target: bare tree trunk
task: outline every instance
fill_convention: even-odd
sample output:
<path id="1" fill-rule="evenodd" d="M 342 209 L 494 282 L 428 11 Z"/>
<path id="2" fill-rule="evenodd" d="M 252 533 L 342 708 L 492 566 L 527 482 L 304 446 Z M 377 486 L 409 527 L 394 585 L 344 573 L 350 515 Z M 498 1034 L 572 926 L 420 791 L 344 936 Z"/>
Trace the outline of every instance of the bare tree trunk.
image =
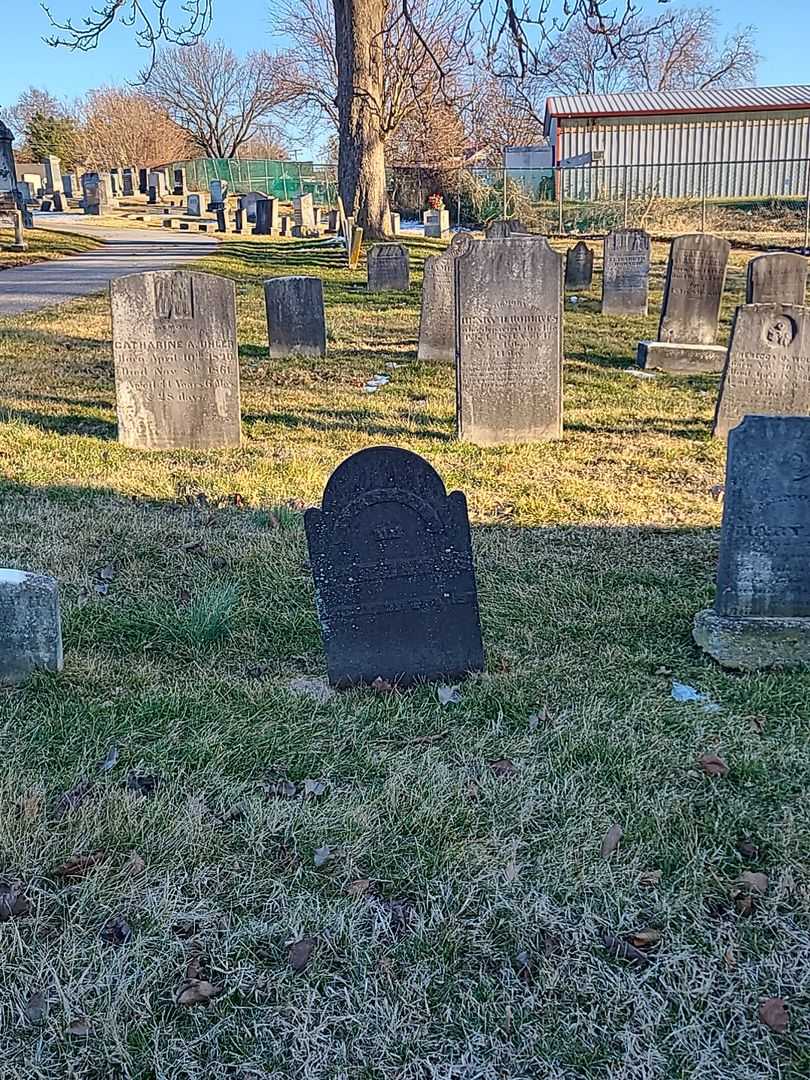
<path id="1" fill-rule="evenodd" d="M 390 231 L 385 172 L 384 142 L 382 134 L 383 72 L 383 29 L 387 0 L 333 0 L 336 36 L 335 41 L 338 75 L 337 100 L 339 119 L 338 185 L 347 213 L 354 213 L 357 224 L 363 227 L 365 238 L 383 239 Z"/>

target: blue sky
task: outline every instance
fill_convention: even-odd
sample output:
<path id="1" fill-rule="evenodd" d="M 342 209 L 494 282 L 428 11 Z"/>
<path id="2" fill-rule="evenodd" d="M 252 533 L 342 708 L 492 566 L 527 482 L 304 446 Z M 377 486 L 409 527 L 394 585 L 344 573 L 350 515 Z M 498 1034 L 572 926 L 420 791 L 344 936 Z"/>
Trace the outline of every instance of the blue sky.
<path id="1" fill-rule="evenodd" d="M 92 87 L 105 83 L 119 83 L 135 78 L 143 62 L 143 53 L 133 42 L 131 32 L 119 26 L 108 32 L 97 50 L 87 53 L 74 53 L 64 49 L 52 49 L 41 40 L 49 33 L 49 21 L 36 0 L 0 0 L 0 6 L 11 3 L 19 15 L 25 14 L 20 26 L 15 26 L 13 47 L 7 41 L 0 70 L 0 104 L 10 104 L 22 89 L 30 85 L 46 88 L 58 96 L 77 96 Z M 749 23 L 758 27 L 759 50 L 764 57 L 759 70 L 759 82 L 764 85 L 810 83 L 810 62 L 807 45 L 807 0 L 781 0 L 766 7 L 761 0 L 716 0 L 714 5 L 726 30 Z M 215 17 L 210 36 L 223 38 L 237 52 L 273 46 L 268 17 L 268 0 L 215 0 Z M 55 15 L 80 15 L 90 7 L 92 0 L 50 0 Z M 657 6 L 645 3 L 644 8 L 660 10 Z"/>

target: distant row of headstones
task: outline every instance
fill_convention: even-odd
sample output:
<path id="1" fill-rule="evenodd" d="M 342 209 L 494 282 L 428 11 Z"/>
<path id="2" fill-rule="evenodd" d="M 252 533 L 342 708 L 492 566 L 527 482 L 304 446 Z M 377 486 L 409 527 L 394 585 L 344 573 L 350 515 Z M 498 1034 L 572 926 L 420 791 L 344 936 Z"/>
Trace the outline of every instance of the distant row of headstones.
<path id="1" fill-rule="evenodd" d="M 440 477 L 426 461 L 408 450 L 385 446 L 363 450 L 341 463 L 325 486 L 321 508 L 306 511 L 305 526 L 330 683 L 340 688 L 376 683 L 405 686 L 427 680 L 455 680 L 485 667 L 466 498 L 460 491 L 448 495 Z M 730 437 L 715 607 L 697 614 L 692 632 L 697 643 L 724 666 L 743 670 L 810 665 L 810 507 L 806 494 L 810 471 L 810 418 L 748 416 Z M 62 668 L 62 642 L 56 581 L 46 576 L 5 569 L 0 572 L 0 682 L 22 682 L 36 667 L 56 671 Z"/>

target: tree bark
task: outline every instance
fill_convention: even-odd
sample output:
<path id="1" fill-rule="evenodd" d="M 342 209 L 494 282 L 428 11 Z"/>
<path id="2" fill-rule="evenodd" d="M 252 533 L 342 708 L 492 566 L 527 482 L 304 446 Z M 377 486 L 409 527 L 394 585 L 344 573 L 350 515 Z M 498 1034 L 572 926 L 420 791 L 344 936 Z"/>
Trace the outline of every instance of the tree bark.
<path id="1" fill-rule="evenodd" d="M 383 28 L 387 5 L 385 0 L 333 0 L 335 20 L 335 43 L 338 73 L 337 102 L 339 121 L 338 185 L 347 214 L 354 214 L 356 223 L 363 228 L 365 238 L 373 240 L 383 238 L 390 233 L 390 219 L 385 172 L 385 155 L 382 131 L 383 105 Z"/>

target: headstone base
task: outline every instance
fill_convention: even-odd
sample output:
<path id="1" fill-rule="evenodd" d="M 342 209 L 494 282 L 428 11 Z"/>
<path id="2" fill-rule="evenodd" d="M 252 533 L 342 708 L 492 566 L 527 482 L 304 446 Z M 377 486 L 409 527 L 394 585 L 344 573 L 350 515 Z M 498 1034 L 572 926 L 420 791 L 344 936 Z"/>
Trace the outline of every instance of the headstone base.
<path id="1" fill-rule="evenodd" d="M 737 670 L 750 671 L 766 669 L 787 669 L 810 667 L 810 618 L 720 616 L 711 608 L 698 613 L 694 620 L 693 637 L 696 643 L 723 667 Z"/>
<path id="2" fill-rule="evenodd" d="M 641 341 L 638 346 L 637 366 L 647 369 L 651 368 L 667 373 L 686 374 L 721 373 L 725 364 L 728 350 L 722 345 L 702 345 L 649 341 Z"/>

